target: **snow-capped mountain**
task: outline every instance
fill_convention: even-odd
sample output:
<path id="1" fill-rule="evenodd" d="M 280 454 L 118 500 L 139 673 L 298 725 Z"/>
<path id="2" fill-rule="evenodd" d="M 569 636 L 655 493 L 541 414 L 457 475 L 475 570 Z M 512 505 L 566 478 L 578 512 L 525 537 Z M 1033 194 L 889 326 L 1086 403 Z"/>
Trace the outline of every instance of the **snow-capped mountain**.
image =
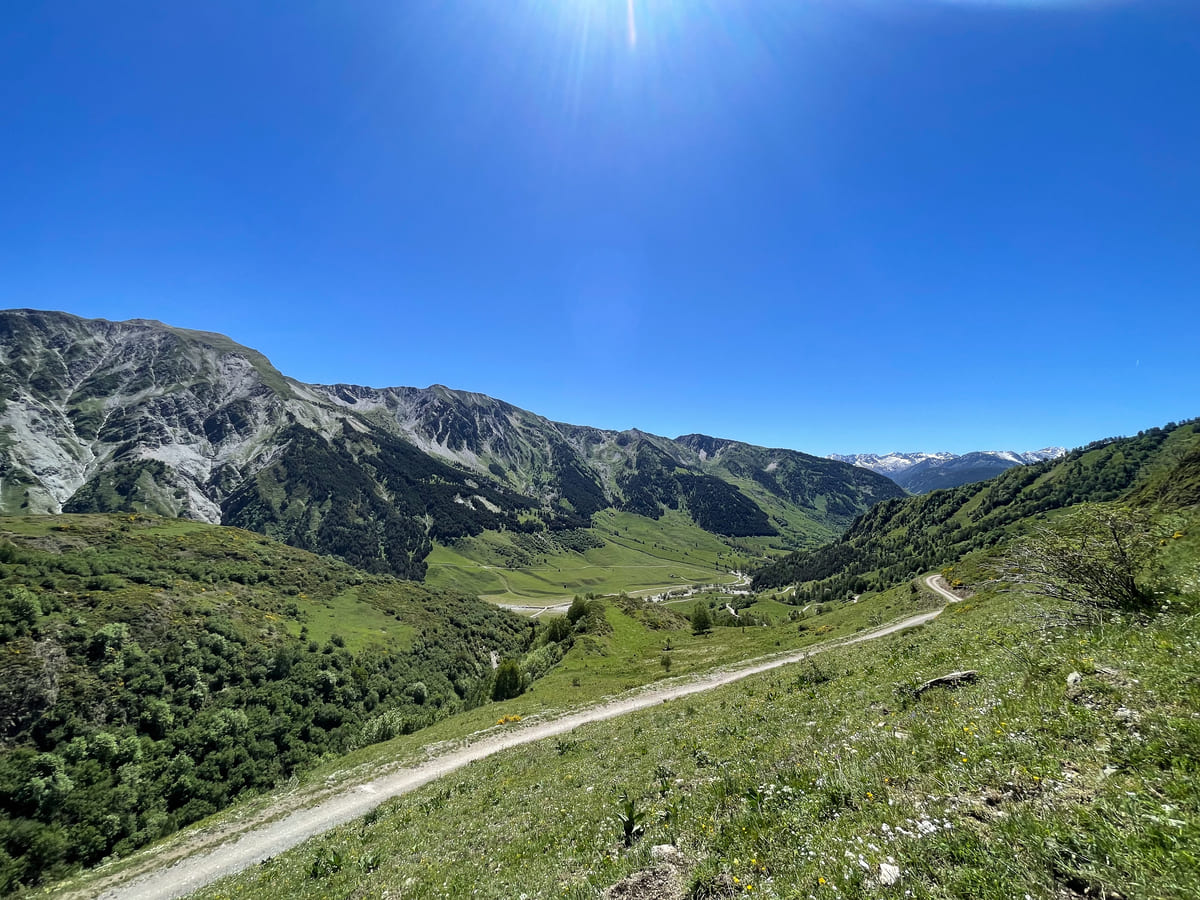
<path id="1" fill-rule="evenodd" d="M 1055 459 L 1065 455 L 1067 449 L 1060 447 L 1048 447 L 1038 450 L 1030 451 L 1020 454 L 1022 461 L 1026 464 L 1030 464 L 1050 459 Z"/>
<path id="2" fill-rule="evenodd" d="M 912 493 L 924 493 L 935 489 L 946 488 L 988 479 L 1011 467 L 1032 464 L 1065 455 L 1065 448 L 1047 447 L 1039 450 L 1023 452 L 1009 451 L 978 451 L 960 455 L 947 452 L 926 453 L 926 452 L 878 454 L 831 455 L 831 458 L 865 468 L 887 476 Z"/>
<path id="3" fill-rule="evenodd" d="M 895 452 L 887 454 L 853 454 L 849 455 L 831 454 L 829 458 L 871 470 L 890 477 L 927 460 L 945 461 L 955 458 L 955 454 L 944 452 L 929 453 L 921 452 L 907 453 Z"/>

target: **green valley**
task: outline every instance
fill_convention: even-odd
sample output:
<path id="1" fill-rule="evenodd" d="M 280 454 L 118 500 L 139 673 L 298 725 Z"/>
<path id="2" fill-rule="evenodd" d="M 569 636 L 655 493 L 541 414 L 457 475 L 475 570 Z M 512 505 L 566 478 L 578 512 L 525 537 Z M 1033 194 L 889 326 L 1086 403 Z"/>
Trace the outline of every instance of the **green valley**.
<path id="1" fill-rule="evenodd" d="M 702 695 L 576 729 L 571 735 L 480 761 L 286 853 L 199 892 L 201 899 L 376 896 L 403 884 L 405 896 L 714 898 L 719 897 L 915 898 L 1116 897 L 1186 898 L 1200 892 L 1200 869 L 1191 850 L 1200 832 L 1196 722 L 1200 701 L 1191 673 L 1199 656 L 1194 589 L 1187 600 L 1139 629 L 1044 628 L 1030 615 L 1029 598 L 982 591 L 922 629 L 829 654 Z M 963 687 L 913 693 L 922 682 L 963 667 L 979 674 Z M 621 817 L 635 819 L 634 840 L 625 846 Z"/>
<path id="2" fill-rule="evenodd" d="M 185 870 L 293 820 L 309 844 L 268 844 L 270 861 L 202 890 L 206 897 L 347 895 L 714 898 L 719 897 L 989 897 L 1188 896 L 1200 882 L 1187 846 L 1197 832 L 1194 678 L 1200 573 L 1193 518 L 1200 501 L 1200 426 L 1193 420 L 1103 441 L 975 483 L 909 498 L 885 477 L 835 461 L 693 434 L 674 439 L 556 423 L 483 395 L 449 390 L 302 385 L 227 338 L 144 322 L 106 323 L 17 310 L 0 318 L 6 350 L 1 503 L 31 514 L 0 519 L 0 799 L 0 884 L 5 892 L 97 896 L 179 858 Z M 385 803 L 351 826 L 331 809 L 367 810 Z M 929 580 L 940 571 L 957 595 Z"/>
<path id="3" fill-rule="evenodd" d="M 740 580 L 730 572 L 746 569 L 760 559 L 694 525 L 687 517 L 674 510 L 656 520 L 629 513 L 607 510 L 594 515 L 592 528 L 565 532 L 485 532 L 479 536 L 463 539 L 450 546 L 437 544 L 428 559 L 427 585 L 469 591 L 496 602 L 547 605 L 569 602 L 574 594 L 654 593 L 696 585 L 734 583 Z"/>

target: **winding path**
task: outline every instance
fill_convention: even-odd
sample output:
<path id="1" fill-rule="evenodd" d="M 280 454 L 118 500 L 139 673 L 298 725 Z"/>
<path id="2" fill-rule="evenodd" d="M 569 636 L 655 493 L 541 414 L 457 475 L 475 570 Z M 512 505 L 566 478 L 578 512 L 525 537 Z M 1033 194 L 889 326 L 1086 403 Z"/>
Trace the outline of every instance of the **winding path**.
<path id="1" fill-rule="evenodd" d="M 424 762 L 346 789 L 343 793 L 249 830 L 234 840 L 116 885 L 98 884 L 89 891 L 78 890 L 68 895 L 74 898 L 94 897 L 100 900 L 169 900 L 187 895 L 212 882 L 288 850 L 310 838 L 362 816 L 389 799 L 407 793 L 472 762 L 521 745 L 569 732 L 582 725 L 609 719 L 728 684 L 834 649 L 872 640 L 926 624 L 938 616 L 941 609 L 908 617 L 848 638 L 804 650 L 763 658 L 751 664 L 696 677 L 682 683 L 656 686 L 561 717 L 492 735 Z M 961 599 L 939 585 L 937 576 L 928 576 L 923 582 L 949 603 Z"/>

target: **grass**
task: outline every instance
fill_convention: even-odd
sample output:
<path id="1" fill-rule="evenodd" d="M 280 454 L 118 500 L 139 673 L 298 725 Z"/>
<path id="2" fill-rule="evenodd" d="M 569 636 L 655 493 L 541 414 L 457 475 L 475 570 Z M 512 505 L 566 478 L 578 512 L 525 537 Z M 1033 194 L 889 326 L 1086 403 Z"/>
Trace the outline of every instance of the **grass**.
<path id="1" fill-rule="evenodd" d="M 725 687 L 483 760 L 197 895 L 201 897 L 597 897 L 606 887 L 651 866 L 650 845 L 673 842 L 682 853 L 685 896 L 992 898 L 1110 896 L 1169 898 L 1200 897 L 1200 564 L 1200 535 L 1183 528 L 1163 551 L 1173 588 L 1156 617 L 1144 625 L 1055 626 L 1032 597 L 981 592 L 919 630 L 836 651 Z M 662 677 L 661 658 L 670 655 L 672 677 L 858 630 L 929 605 L 929 598 L 904 586 L 807 611 L 799 622 L 789 620 L 795 610 L 766 593 L 749 608 L 773 622 L 765 628 L 717 628 L 710 637 L 650 628 L 639 605 L 608 601 L 605 617 L 612 633 L 582 636 L 560 664 L 523 696 L 438 722 L 428 729 L 324 763 L 301 779 L 293 794 L 343 790 L 385 768 L 494 728 L 499 718 L 547 716 Z M 914 687 L 931 678 L 966 667 L 979 673 L 975 683 L 915 695 Z M 278 800 L 257 797 L 206 823 L 208 828 L 250 817 Z M 630 815 L 629 799 L 647 834 L 626 850 L 620 817 Z M 979 553 L 956 564 L 955 575 L 977 581 Z"/>
<path id="2" fill-rule="evenodd" d="M 349 586 L 344 583 L 363 580 L 361 574 L 345 565 L 314 557 L 251 532 L 193 521 L 137 514 L 125 515 L 79 515 L 3 517 L 0 521 L 0 532 L 28 539 L 44 539 L 45 547 L 56 547 L 56 555 L 70 554 L 91 567 L 108 551 L 120 556 L 109 564 L 114 572 L 124 571 L 129 559 L 165 564 L 189 560 L 205 564 L 204 575 L 176 573 L 172 585 L 136 584 L 121 578 L 122 584 L 91 603 L 91 608 L 129 613 L 145 608 L 167 609 L 166 597 L 187 599 L 189 605 L 200 612 L 226 606 L 254 619 L 261 627 L 278 628 L 323 644 L 338 634 L 353 653 L 371 646 L 399 651 L 408 650 L 418 629 L 410 622 L 400 621 L 397 612 L 411 595 L 426 596 L 407 582 L 387 581 L 381 585 Z M 269 572 L 287 591 L 268 584 L 249 586 L 231 582 L 227 576 L 234 571 Z"/>
<path id="3" fill-rule="evenodd" d="M 370 646 L 386 646 L 395 651 L 402 651 L 410 648 L 418 630 L 413 625 L 398 622 L 394 614 L 361 596 L 362 592 L 355 588 L 350 588 L 322 602 L 308 604 L 302 619 L 292 619 L 287 622 L 289 632 L 299 637 L 303 630 L 309 639 L 323 645 L 336 635 L 342 638 L 345 646 L 354 651 Z"/>
<path id="4" fill-rule="evenodd" d="M 937 607 L 938 601 L 923 592 L 914 596 L 906 585 L 855 604 L 830 605 L 827 612 L 818 616 L 812 611 L 800 624 L 782 618 L 770 627 L 716 628 L 707 636 L 694 636 L 684 621 L 679 629 L 656 630 L 645 626 L 638 615 L 626 613 L 616 601 L 606 600 L 605 618 L 612 630 L 609 634 L 580 636 L 562 661 L 521 696 L 498 704 L 491 704 L 439 721 L 418 733 L 363 749 L 315 770 L 308 778 L 318 782 L 338 773 L 344 766 L 385 765 L 423 745 L 455 742 L 492 727 L 499 716 L 510 713 L 526 719 L 555 715 L 583 707 L 669 677 L 681 678 L 760 657 L 794 650 L 853 635 L 874 625 Z M 670 672 L 665 674 L 661 661 L 664 652 L 672 658 Z"/>
<path id="5" fill-rule="evenodd" d="M 1178 598 L 1149 625 L 1045 628 L 1026 597 L 978 595 L 922 629 L 832 653 L 709 693 L 655 708 L 485 760 L 381 807 L 377 812 L 198 893 L 198 897 L 552 897 L 589 898 L 633 872 L 648 868 L 651 844 L 675 843 L 683 855 L 688 896 L 988 898 L 1102 896 L 1181 898 L 1200 896 L 1200 666 L 1197 613 L 1187 598 Z M 963 667 L 979 672 L 976 683 L 913 696 L 913 685 Z M 626 851 L 621 838 L 622 794 L 645 816 L 646 835 Z M 883 865 L 896 867 L 898 882 L 882 884 Z M 338 871 L 313 863 L 337 855 Z"/>
<path id="6" fill-rule="evenodd" d="M 729 570 L 748 566 L 750 559 L 745 553 L 694 525 L 681 513 L 671 510 L 659 520 L 608 510 L 595 514 L 593 532 L 605 545 L 578 552 L 564 549 L 532 555 L 519 551 L 511 533 L 487 532 L 478 537 L 464 539 L 451 546 L 437 544 L 427 560 L 429 586 L 471 592 L 494 602 L 545 605 L 569 602 L 574 594 L 650 593 L 685 585 L 735 582 Z"/>
<path id="7" fill-rule="evenodd" d="M 232 807 L 178 833 L 152 847 L 79 876 L 53 890 L 86 893 L 100 879 L 114 877 L 185 849 L 205 846 L 219 834 L 224 840 L 257 821 L 267 820 L 371 778 L 385 769 L 426 758 L 428 753 L 506 726 L 496 724 L 503 716 L 516 716 L 527 722 L 564 713 L 665 678 L 683 678 L 742 661 L 855 634 L 883 615 L 893 618 L 935 605 L 931 597 L 913 594 L 905 587 L 862 603 L 830 608 L 824 615 L 809 615 L 799 624 L 783 616 L 770 628 L 716 628 L 709 636 L 697 637 L 687 629 L 654 630 L 644 622 L 664 617 L 663 606 L 606 600 L 605 618 L 612 632 L 579 637 L 563 661 L 521 696 L 500 704 L 491 704 L 444 719 L 420 731 L 333 758 L 299 775 L 274 794 L 245 797 Z M 662 656 L 671 657 L 670 673 L 663 671 Z"/>

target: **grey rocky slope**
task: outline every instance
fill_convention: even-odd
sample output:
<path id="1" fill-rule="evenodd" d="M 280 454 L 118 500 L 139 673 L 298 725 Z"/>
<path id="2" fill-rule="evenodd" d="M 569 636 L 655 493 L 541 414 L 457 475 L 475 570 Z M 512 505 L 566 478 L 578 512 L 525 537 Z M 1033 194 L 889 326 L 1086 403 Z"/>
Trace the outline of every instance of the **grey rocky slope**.
<path id="1" fill-rule="evenodd" d="M 789 450 L 773 450 L 695 435 L 673 440 L 634 430 L 620 432 L 558 423 L 484 395 L 434 386 L 425 389 L 303 384 L 278 372 L 263 355 L 218 334 L 185 330 L 147 320 L 112 322 L 32 310 L 8 310 L 0 313 L 0 514 L 139 510 L 254 528 L 300 547 L 341 556 L 363 567 L 421 578 L 432 541 L 449 541 L 490 528 L 525 529 L 585 527 L 595 511 L 613 506 L 656 518 L 669 508 L 682 509 L 702 527 L 727 536 L 782 534 L 795 544 L 827 538 L 875 502 L 901 493 L 892 482 L 867 470 Z"/>

